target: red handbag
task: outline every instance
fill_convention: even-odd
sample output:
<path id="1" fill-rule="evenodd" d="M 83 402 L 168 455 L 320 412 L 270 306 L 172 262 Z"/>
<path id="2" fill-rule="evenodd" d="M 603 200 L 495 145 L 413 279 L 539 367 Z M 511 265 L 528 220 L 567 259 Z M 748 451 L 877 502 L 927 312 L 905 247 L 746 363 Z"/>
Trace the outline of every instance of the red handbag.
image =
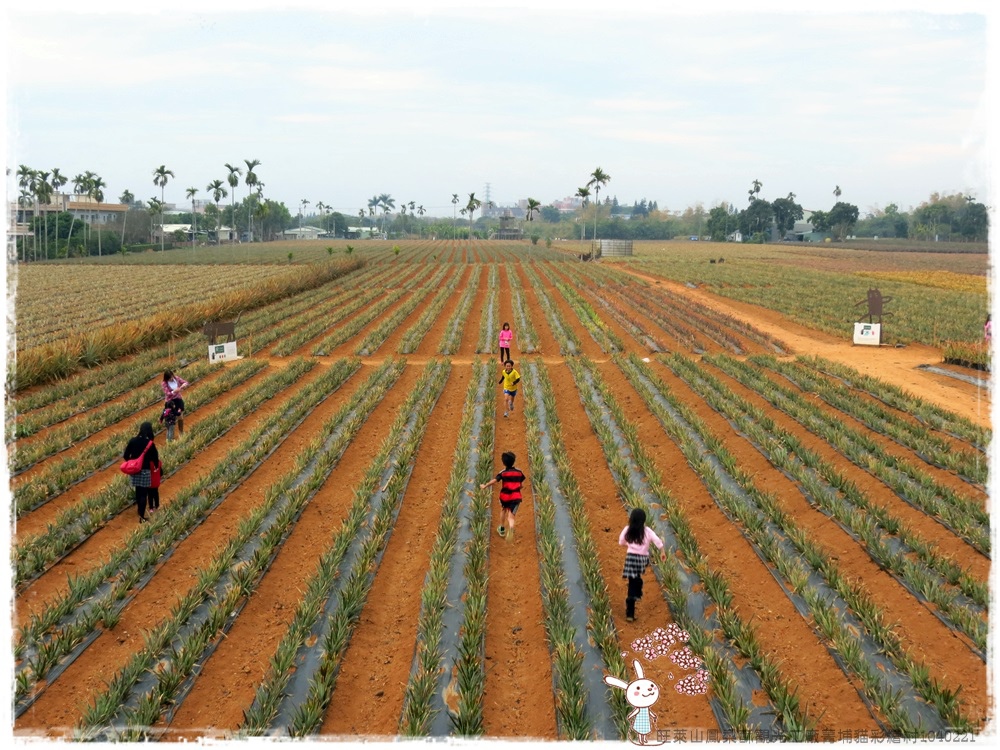
<path id="1" fill-rule="evenodd" d="M 152 439 L 139 457 L 123 461 L 120 466 L 120 470 L 127 475 L 132 475 L 139 474 L 142 470 L 145 454 L 153 444 Z"/>
<path id="2" fill-rule="evenodd" d="M 160 463 L 158 463 L 151 468 L 150 488 L 157 488 L 160 486 L 162 471 L 162 467 Z"/>

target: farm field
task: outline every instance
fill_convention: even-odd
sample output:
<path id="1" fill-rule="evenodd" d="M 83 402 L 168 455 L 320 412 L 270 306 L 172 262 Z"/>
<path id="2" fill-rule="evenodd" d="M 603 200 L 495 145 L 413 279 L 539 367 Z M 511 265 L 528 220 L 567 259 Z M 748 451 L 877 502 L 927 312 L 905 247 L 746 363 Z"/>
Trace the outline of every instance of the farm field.
<path id="1" fill-rule="evenodd" d="M 204 336 L 194 332 L 12 394 L 7 411 L 14 587 L 14 734 L 20 737 L 177 740 L 288 736 L 342 739 L 474 735 L 498 738 L 625 739 L 631 705 L 602 675 L 632 680 L 634 659 L 660 688 L 654 731 L 668 740 L 772 739 L 826 741 L 884 736 L 926 737 L 982 733 L 995 717 L 986 661 L 991 545 L 987 463 L 991 440 L 989 374 L 941 366 L 940 351 L 909 321 L 907 346 L 856 347 L 832 324 L 815 327 L 715 289 L 712 274 L 739 272 L 738 254 L 712 266 L 651 244 L 629 261 L 578 262 L 570 242 L 564 252 L 511 242 L 360 243 L 345 266 L 344 246 L 270 250 L 257 278 L 315 266 L 316 284 L 242 312 L 238 332 L 243 360 L 210 366 Z M 140 526 L 119 462 L 122 448 L 142 420 L 155 423 L 162 403 L 158 380 L 167 366 L 191 381 L 184 437 L 157 443 L 165 468 L 161 509 Z M 648 569 L 635 623 L 625 620 L 620 532 L 632 507 L 642 507 L 670 553 Z M 497 488 L 482 490 L 509 449 L 529 478 L 513 538 L 499 537 Z M 522 378 L 513 415 L 504 417 L 495 339 L 504 320 L 516 331 L 512 354 Z M 966 278 L 957 317 L 986 309 L 985 291 Z M 860 300 L 871 280 L 843 268 L 832 287 Z M 917 257 L 862 269 L 866 273 L 929 272 Z M 47 330 L 42 313 L 20 334 L 28 348 Z M 169 272 L 165 252 L 140 262 Z M 111 261 L 82 269 L 121 274 Z M 38 293 L 27 273 L 18 294 Z M 130 318 L 107 311 L 109 328 Z M 838 306 L 819 293 L 818 311 Z M 890 283 L 927 288 L 898 275 Z M 975 279 L 972 265 L 951 271 Z"/>

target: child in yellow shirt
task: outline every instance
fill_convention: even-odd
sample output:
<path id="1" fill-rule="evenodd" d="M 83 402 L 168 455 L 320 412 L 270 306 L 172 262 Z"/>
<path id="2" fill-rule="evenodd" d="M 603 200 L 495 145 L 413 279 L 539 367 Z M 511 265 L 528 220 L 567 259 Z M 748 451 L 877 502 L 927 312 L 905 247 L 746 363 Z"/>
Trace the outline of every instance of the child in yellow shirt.
<path id="1" fill-rule="evenodd" d="M 504 368 L 502 372 L 498 383 L 503 384 L 503 392 L 505 399 L 505 411 L 503 416 L 507 417 L 508 413 L 512 413 L 514 409 L 514 399 L 517 393 L 517 385 L 520 381 L 520 375 L 513 367 L 513 360 L 507 359 L 504 364 Z"/>

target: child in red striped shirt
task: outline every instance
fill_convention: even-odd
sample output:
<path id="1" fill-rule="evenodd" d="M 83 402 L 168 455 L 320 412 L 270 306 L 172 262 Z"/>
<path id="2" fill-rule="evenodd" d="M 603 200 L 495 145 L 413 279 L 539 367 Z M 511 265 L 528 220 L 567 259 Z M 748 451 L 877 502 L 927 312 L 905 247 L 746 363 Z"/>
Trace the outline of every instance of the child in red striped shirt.
<path id="1" fill-rule="evenodd" d="M 509 451 L 503 453 L 501 457 L 504 468 L 495 478 L 486 483 L 480 485 L 480 490 L 497 483 L 501 484 L 500 496 L 501 508 L 501 523 L 497 530 L 499 535 L 511 542 L 514 531 L 514 517 L 522 500 L 521 487 L 526 479 L 525 475 L 514 466 L 515 454 Z"/>

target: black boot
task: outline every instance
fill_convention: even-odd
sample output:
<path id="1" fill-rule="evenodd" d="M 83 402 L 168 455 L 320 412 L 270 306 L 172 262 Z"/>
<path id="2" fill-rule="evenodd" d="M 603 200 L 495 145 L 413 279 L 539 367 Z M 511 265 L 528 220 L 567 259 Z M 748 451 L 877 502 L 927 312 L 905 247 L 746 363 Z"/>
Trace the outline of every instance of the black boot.
<path id="1" fill-rule="evenodd" d="M 626 621 L 633 622 L 635 618 L 635 599 L 629 596 L 626 600 Z"/>

